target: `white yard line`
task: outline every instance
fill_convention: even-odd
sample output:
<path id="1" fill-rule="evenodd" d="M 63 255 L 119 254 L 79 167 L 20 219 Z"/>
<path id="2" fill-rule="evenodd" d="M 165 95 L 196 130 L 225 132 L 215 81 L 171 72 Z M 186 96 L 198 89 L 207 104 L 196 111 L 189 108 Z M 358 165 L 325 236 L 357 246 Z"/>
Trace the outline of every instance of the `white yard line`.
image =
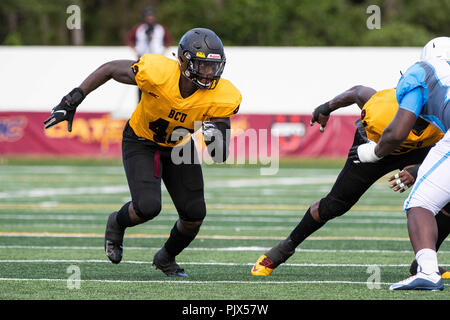
<path id="1" fill-rule="evenodd" d="M 0 263 L 56 263 L 54 264 L 63 263 L 102 263 L 111 264 L 111 262 L 105 258 L 105 260 L 91 259 L 79 260 L 81 259 L 8 259 L 0 260 Z M 379 267 L 409 267 L 411 264 L 330 264 L 326 263 L 320 264 L 313 263 L 291 264 L 287 263 L 280 266 L 281 267 L 349 267 L 369 267 L 375 265 Z M 221 266 L 253 266 L 255 262 L 249 263 L 235 263 L 213 262 L 188 262 L 178 261 L 179 264 L 186 265 L 198 265 Z M 152 264 L 152 261 L 143 261 L 123 260 L 120 264 Z M 442 266 L 447 266 L 444 264 L 439 264 Z"/>
<path id="2" fill-rule="evenodd" d="M 112 194 L 129 193 L 129 189 L 127 185 L 113 185 L 109 186 L 87 187 L 61 188 L 40 188 L 17 190 L 4 192 L 0 192 L 0 199 L 5 199 L 29 197 L 42 197 L 68 195 L 81 195 L 85 194 L 89 195 L 96 194 Z M 247 179 L 237 179 L 207 182 L 205 184 L 205 189 L 214 188 L 229 188 L 252 187 L 256 187 L 280 185 L 298 185 L 321 184 L 330 184 L 335 181 L 335 177 L 333 176 L 320 177 L 304 178 L 300 177 L 286 178 L 269 178 Z"/>
<path id="3" fill-rule="evenodd" d="M 104 238 L 104 234 L 94 233 L 75 233 L 53 232 L 0 232 L 0 237 L 31 237 L 54 238 Z M 308 240 L 332 240 L 334 241 L 339 240 L 380 241 L 409 241 L 409 238 L 405 237 L 397 237 L 369 236 L 365 237 L 361 236 L 313 236 L 308 238 Z M 256 236 L 242 235 L 244 236 L 234 235 L 229 236 L 225 235 L 197 235 L 196 239 L 204 239 L 237 240 L 281 240 L 285 239 L 285 236 Z M 126 238 L 167 238 L 169 234 L 127 234 Z"/>
<path id="4" fill-rule="evenodd" d="M 23 220 L 25 221 L 30 220 L 37 221 L 35 220 L 64 221 L 101 221 L 103 225 L 107 216 L 97 216 L 55 215 L 54 216 L 48 215 L 26 215 L 0 214 L 0 219 L 11 220 Z M 272 223 L 298 223 L 301 219 L 298 217 L 293 218 L 281 217 L 277 218 L 271 217 L 258 217 L 254 216 L 242 217 L 226 217 L 224 213 L 222 217 L 208 215 L 207 220 L 209 222 L 223 222 Z M 380 219 L 376 218 L 372 219 L 358 219 L 355 217 L 348 216 L 344 219 L 333 220 L 332 223 L 347 224 L 394 224 L 406 224 L 406 218 L 394 219 L 396 218 L 388 219 Z M 157 218 L 158 221 L 172 221 L 176 215 L 172 214 L 173 215 L 162 215 Z M 67 228 L 74 225 L 67 224 Z M 33 226 L 33 224 L 26 224 L 29 226 Z"/>
<path id="5" fill-rule="evenodd" d="M 412 252 L 411 250 L 382 250 L 360 249 L 301 249 L 297 248 L 295 252 L 314 253 L 384 253 L 391 253 L 395 254 L 404 253 L 408 254 Z M 104 246 L 37 246 L 15 245 L 0 245 L 0 249 L 25 249 L 60 250 L 104 250 Z M 236 247 L 221 247 L 217 248 L 195 247 L 188 247 L 183 250 L 187 251 L 205 251 L 232 252 L 236 251 L 263 252 L 269 250 L 271 247 L 249 246 L 240 246 Z M 161 247 L 132 247 L 124 246 L 125 250 L 159 250 Z M 439 251 L 438 254 L 450 254 L 450 251 Z"/>
<path id="6" fill-rule="evenodd" d="M 289 284 L 350 284 L 367 285 L 369 282 L 345 281 L 277 281 L 229 281 L 225 280 L 221 281 L 202 281 L 170 280 L 102 280 L 92 279 L 90 280 L 80 280 L 81 283 L 91 282 L 104 283 L 130 283 L 149 284 L 153 283 L 178 284 L 235 284 L 260 285 Z M 0 278 L 0 281 L 32 281 L 55 282 L 65 282 L 70 281 L 67 279 L 54 279 L 42 278 L 38 279 L 26 278 Z M 375 282 L 370 282 L 370 285 L 390 285 L 393 283 Z M 449 286 L 446 283 L 445 286 Z"/>

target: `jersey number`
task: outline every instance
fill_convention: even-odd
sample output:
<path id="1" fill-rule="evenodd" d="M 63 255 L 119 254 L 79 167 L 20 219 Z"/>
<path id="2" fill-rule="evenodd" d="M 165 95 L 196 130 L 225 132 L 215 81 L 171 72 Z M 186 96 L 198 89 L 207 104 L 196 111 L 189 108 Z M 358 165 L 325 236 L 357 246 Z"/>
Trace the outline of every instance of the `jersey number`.
<path id="1" fill-rule="evenodd" d="M 169 124 L 169 122 L 161 118 L 157 120 L 149 123 L 149 129 L 154 132 L 154 134 L 153 138 L 155 142 L 160 143 L 165 143 L 166 139 L 167 133 L 166 131 Z"/>
<path id="2" fill-rule="evenodd" d="M 154 132 L 153 140 L 158 143 L 163 143 L 174 144 L 180 140 L 189 133 L 193 133 L 195 130 L 190 130 L 181 126 L 175 127 L 171 135 L 175 136 L 172 138 L 178 138 L 177 141 L 166 141 L 167 133 L 167 129 L 169 125 L 169 121 L 160 118 L 155 121 L 149 123 L 149 129 Z"/>

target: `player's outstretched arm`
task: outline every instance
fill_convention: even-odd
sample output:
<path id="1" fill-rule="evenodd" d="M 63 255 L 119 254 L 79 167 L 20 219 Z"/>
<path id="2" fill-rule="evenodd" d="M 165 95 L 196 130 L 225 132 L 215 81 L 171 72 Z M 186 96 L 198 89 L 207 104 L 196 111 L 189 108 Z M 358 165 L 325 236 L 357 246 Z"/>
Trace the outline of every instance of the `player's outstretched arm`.
<path id="1" fill-rule="evenodd" d="M 65 96 L 64 96 L 59 104 L 53 108 L 51 116 L 45 121 L 44 120 L 45 130 L 63 121 L 68 121 L 68 131 L 72 132 L 72 124 L 74 117 L 77 108 L 88 94 L 109 80 L 112 79 L 122 83 L 136 85 L 135 76 L 131 67 L 135 62 L 131 60 L 116 60 L 104 64 L 97 69 L 84 80 L 79 87 L 75 88 Z"/>
<path id="2" fill-rule="evenodd" d="M 360 85 L 356 85 L 335 97 L 329 101 L 325 103 L 314 109 L 312 114 L 311 127 L 317 121 L 320 125 L 320 131 L 323 132 L 328 121 L 330 113 L 340 108 L 349 106 L 356 103 L 361 110 L 364 105 L 372 96 L 377 91 L 372 88 Z"/>
<path id="3" fill-rule="evenodd" d="M 105 83 L 109 80 L 113 79 L 121 83 L 133 85 L 136 85 L 135 75 L 132 69 L 132 65 L 136 62 L 132 60 L 116 60 L 105 63 L 101 66 L 91 74 L 83 81 L 79 87 L 85 95 L 88 95 L 89 93 Z"/>

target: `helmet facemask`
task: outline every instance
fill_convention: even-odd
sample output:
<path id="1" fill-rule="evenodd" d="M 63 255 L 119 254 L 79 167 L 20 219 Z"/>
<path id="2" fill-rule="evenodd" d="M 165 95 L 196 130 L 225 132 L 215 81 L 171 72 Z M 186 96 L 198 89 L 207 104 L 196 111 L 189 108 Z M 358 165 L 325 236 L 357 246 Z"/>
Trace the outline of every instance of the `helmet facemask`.
<path id="1" fill-rule="evenodd" d="M 177 58 L 182 75 L 194 83 L 199 89 L 214 89 L 217 85 L 223 72 L 226 60 L 222 42 L 218 36 L 211 30 L 203 28 L 195 28 L 190 30 L 181 38 L 178 48 Z"/>
<path id="2" fill-rule="evenodd" d="M 185 52 L 183 57 L 187 60 L 183 64 L 187 67 L 182 68 L 184 76 L 190 80 L 197 86 L 201 89 L 214 89 L 217 85 L 223 72 L 225 64 L 225 58 L 220 57 L 220 55 L 212 55 L 217 57 L 215 58 L 207 58 L 193 57 L 189 52 Z"/>

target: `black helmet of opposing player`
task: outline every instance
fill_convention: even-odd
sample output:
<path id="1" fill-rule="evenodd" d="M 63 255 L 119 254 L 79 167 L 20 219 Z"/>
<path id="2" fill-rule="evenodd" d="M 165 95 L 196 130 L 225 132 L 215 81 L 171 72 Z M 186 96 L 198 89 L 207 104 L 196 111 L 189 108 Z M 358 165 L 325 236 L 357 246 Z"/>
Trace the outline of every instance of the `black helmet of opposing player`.
<path id="1" fill-rule="evenodd" d="M 219 37 L 211 30 L 204 28 L 194 28 L 185 33 L 179 42 L 178 49 L 177 59 L 182 75 L 190 80 L 201 89 L 214 89 L 217 85 L 220 78 L 223 72 L 226 60 L 222 43 Z"/>

